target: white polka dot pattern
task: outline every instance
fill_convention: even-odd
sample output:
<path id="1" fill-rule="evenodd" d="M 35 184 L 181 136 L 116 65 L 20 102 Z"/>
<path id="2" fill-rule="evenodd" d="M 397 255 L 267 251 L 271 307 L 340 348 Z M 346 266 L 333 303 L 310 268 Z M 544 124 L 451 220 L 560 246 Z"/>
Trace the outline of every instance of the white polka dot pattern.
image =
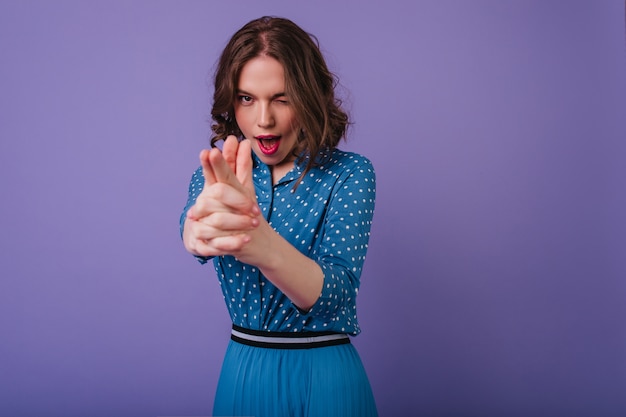
<path id="1" fill-rule="evenodd" d="M 311 170 L 301 181 L 294 192 L 293 186 L 300 176 L 307 160 L 300 162 L 273 187 L 269 168 L 253 155 L 254 162 L 253 175 L 259 206 L 264 216 L 276 231 L 301 252 L 317 262 L 324 273 L 323 291 L 313 308 L 307 312 L 301 311 L 254 266 L 243 264 L 231 256 L 215 257 L 213 261 L 233 324 L 248 328 L 272 331 L 335 331 L 357 335 L 360 331 L 357 318 L 356 301 L 361 273 L 367 250 L 375 202 L 375 174 L 371 161 L 355 153 L 334 150 L 322 165 Z M 181 217 L 181 232 L 186 212 L 195 202 L 204 185 L 202 170 L 198 168 L 191 179 L 188 201 Z M 205 263 L 208 259 L 199 257 L 200 262 Z"/>

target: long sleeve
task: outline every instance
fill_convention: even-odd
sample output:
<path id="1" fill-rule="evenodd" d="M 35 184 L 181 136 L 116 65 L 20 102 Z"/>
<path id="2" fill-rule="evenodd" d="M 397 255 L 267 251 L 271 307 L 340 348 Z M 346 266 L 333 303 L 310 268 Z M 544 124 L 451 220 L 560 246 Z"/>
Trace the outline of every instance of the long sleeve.
<path id="1" fill-rule="evenodd" d="M 179 219 L 179 226 L 181 239 L 183 235 L 184 225 L 186 218 L 187 213 L 190 208 L 195 204 L 197 198 L 202 191 L 204 187 L 204 178 L 201 167 L 198 167 L 194 172 L 190 181 L 188 189 L 188 195 L 186 204 L 183 209 L 182 213 Z M 205 264 L 210 258 L 206 257 L 198 256 L 193 255 L 201 264 Z"/>
<path id="2" fill-rule="evenodd" d="M 315 250 L 313 258 L 320 266 L 324 274 L 323 290 L 318 300 L 307 315 L 317 316 L 329 320 L 345 321 L 346 327 L 339 329 L 344 331 L 352 326 L 356 318 L 356 298 L 360 285 L 360 278 L 367 251 L 375 204 L 375 174 L 371 162 L 361 157 L 341 174 L 334 187 L 334 192 L 329 201 L 318 246 Z"/>

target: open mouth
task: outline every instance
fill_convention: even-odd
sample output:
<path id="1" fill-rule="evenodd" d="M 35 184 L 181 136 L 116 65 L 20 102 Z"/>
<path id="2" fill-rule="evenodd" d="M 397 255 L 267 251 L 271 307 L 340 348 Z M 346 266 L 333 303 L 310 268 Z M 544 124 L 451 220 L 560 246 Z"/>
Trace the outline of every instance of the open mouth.
<path id="1" fill-rule="evenodd" d="M 259 144 L 260 151 L 267 155 L 272 155 L 278 150 L 280 142 L 280 136 L 272 136 L 268 135 L 266 136 L 257 136 L 256 138 Z"/>

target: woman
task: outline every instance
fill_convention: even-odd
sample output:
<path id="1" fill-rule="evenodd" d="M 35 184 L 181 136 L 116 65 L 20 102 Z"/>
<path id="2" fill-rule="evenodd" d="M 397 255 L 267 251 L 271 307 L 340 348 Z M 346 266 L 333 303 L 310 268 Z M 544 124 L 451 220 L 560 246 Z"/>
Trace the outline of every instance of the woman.
<path id="1" fill-rule="evenodd" d="M 334 93 L 335 82 L 313 37 L 285 18 L 264 17 L 250 22 L 233 35 L 220 57 L 214 80 L 213 133 L 212 145 L 224 139 L 223 148 L 201 151 L 201 165 L 191 179 L 188 201 L 180 221 L 185 248 L 203 263 L 212 258 L 234 327 L 219 378 L 213 415 L 296 416 L 376 416 L 376 407 L 364 367 L 348 336 L 360 333 L 355 304 L 368 242 L 375 201 L 375 174 L 369 159 L 336 149 L 349 122 Z"/>

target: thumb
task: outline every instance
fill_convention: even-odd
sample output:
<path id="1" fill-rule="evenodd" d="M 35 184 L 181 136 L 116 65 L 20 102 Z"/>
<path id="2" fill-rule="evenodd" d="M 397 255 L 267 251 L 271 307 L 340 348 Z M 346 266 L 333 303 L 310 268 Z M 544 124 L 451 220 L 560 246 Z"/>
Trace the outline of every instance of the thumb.
<path id="1" fill-rule="evenodd" d="M 204 183 L 202 192 L 205 192 L 212 184 L 216 183 L 215 176 L 209 160 L 210 150 L 205 149 L 200 152 L 199 157 L 201 165 L 203 177 L 204 177 Z M 187 212 L 187 218 L 198 219 L 199 214 L 196 213 L 197 209 L 195 204 L 191 206 Z"/>
<path id="2" fill-rule="evenodd" d="M 251 147 L 250 140 L 246 139 L 239 143 L 239 147 L 237 151 L 236 162 L 236 177 L 246 190 L 250 197 L 256 201 L 256 193 L 254 187 L 252 172 L 252 166 Z"/>
<path id="3" fill-rule="evenodd" d="M 201 163 L 203 176 L 205 181 L 204 184 L 204 189 L 207 189 L 211 185 L 217 183 L 216 178 L 214 173 L 209 159 L 210 151 L 205 149 L 200 152 L 199 158 Z"/>

